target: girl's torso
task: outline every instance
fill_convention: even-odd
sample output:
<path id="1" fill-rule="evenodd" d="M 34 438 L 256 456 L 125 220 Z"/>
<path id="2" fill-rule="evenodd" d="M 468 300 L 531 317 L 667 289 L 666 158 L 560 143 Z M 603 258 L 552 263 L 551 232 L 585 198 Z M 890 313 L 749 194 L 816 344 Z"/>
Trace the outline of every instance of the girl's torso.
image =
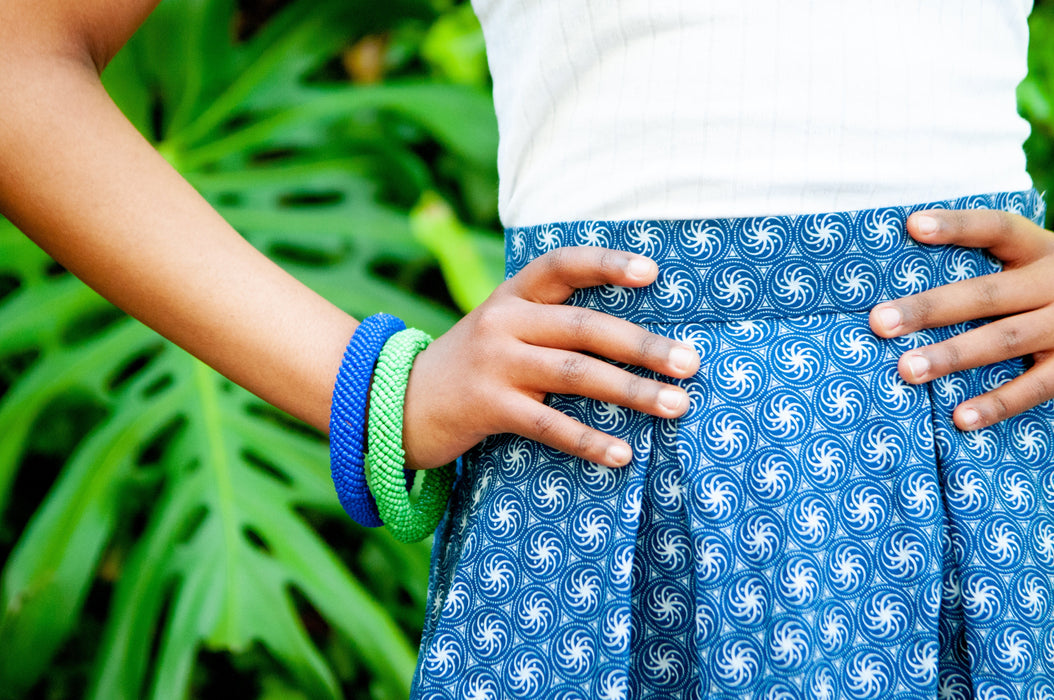
<path id="1" fill-rule="evenodd" d="M 827 212 L 930 201 L 980 192 L 1029 189 L 1021 145 L 1030 128 L 1016 113 L 1015 88 L 1025 74 L 1030 0 L 896 0 L 884 3 L 819 0 L 803 3 L 672 0 L 668 2 L 575 0 L 557 2 L 474 0 L 487 41 L 499 127 L 500 214 L 506 227 L 574 220 L 679 219 Z"/>

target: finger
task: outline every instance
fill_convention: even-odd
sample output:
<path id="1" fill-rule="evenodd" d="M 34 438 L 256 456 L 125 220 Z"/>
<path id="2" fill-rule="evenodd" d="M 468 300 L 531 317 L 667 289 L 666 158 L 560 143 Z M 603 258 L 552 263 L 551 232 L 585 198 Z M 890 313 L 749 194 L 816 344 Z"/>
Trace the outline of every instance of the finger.
<path id="1" fill-rule="evenodd" d="M 907 229 L 910 235 L 920 242 L 930 244 L 953 244 L 966 247 L 985 248 L 998 258 L 1006 262 L 1020 263 L 1037 258 L 1054 247 L 1054 236 L 1025 217 L 1007 212 L 991 210 L 944 210 L 936 209 L 913 213 L 907 220 Z"/>
<path id="2" fill-rule="evenodd" d="M 905 381 L 918 384 L 961 370 L 977 367 L 1049 349 L 1054 345 L 1051 328 L 1054 323 L 1054 313 L 1049 307 L 1039 310 L 1002 319 L 958 335 L 948 340 L 904 353 L 898 363 L 898 370 Z"/>
<path id="3" fill-rule="evenodd" d="M 699 369 L 700 357 L 692 346 L 648 331 L 633 323 L 598 311 L 576 307 L 549 305 L 531 305 L 531 309 L 523 320 L 521 340 L 535 346 L 589 352 L 615 361 L 647 368 L 674 377 L 691 377 Z"/>
<path id="4" fill-rule="evenodd" d="M 566 301 L 575 290 L 604 284 L 637 287 L 649 284 L 655 279 L 658 273 L 657 265 L 651 259 L 627 252 L 588 246 L 557 248 L 533 260 L 508 281 L 509 288 L 516 296 L 539 303 L 558 304 Z"/>
<path id="5" fill-rule="evenodd" d="M 611 467 L 619 467 L 628 464 L 633 455 L 629 445 L 623 441 L 579 422 L 559 411 L 540 402 L 526 400 L 515 410 L 516 420 L 510 431 L 563 452 L 596 463 Z"/>
<path id="6" fill-rule="evenodd" d="M 959 281 L 878 305 L 872 309 L 869 319 L 872 330 L 881 337 L 896 337 L 924 328 L 935 328 L 974 319 L 1018 313 L 1038 308 L 1050 302 L 1050 280 L 1040 279 L 1050 274 L 1038 266 L 1010 270 Z"/>
<path id="7" fill-rule="evenodd" d="M 1054 353 L 1045 353 L 1042 359 L 1038 359 L 1035 365 L 1017 378 L 991 391 L 960 404 L 953 413 L 953 419 L 956 426 L 963 430 L 975 430 L 989 426 L 1030 409 L 1054 397 Z"/>
<path id="8" fill-rule="evenodd" d="M 690 398 L 683 389 L 639 376 L 601 360 L 580 353 L 544 348 L 531 348 L 529 360 L 519 366 L 530 368 L 531 376 L 518 378 L 531 390 L 540 393 L 556 393 L 577 395 L 619 405 L 663 418 L 673 418 L 681 415 L 689 408 Z"/>

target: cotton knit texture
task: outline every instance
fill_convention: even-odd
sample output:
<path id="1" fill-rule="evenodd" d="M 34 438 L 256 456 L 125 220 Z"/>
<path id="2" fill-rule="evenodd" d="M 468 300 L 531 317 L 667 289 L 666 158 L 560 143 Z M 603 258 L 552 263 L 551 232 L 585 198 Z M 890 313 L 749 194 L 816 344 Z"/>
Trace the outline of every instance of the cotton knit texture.
<path id="1" fill-rule="evenodd" d="M 573 220 L 678 219 L 830 212 L 952 198 L 977 192 L 1030 188 L 1022 146 L 1030 127 L 1016 111 L 1015 87 L 1025 77 L 1030 0 L 888 0 L 881 2 L 742 0 L 564 0 L 556 1 L 472 0 L 484 31 L 499 130 L 499 213 L 506 228 Z"/>
<path id="2" fill-rule="evenodd" d="M 416 503 L 411 503 L 403 472 L 405 453 L 402 444 L 405 393 L 414 359 L 433 340 L 428 334 L 416 329 L 407 329 L 392 336 L 385 344 L 376 364 L 370 398 L 368 429 L 367 480 L 382 519 L 395 538 L 404 542 L 420 541 L 432 533 L 445 511 L 455 476 L 455 469 L 452 464 L 430 470 L 425 475 Z"/>

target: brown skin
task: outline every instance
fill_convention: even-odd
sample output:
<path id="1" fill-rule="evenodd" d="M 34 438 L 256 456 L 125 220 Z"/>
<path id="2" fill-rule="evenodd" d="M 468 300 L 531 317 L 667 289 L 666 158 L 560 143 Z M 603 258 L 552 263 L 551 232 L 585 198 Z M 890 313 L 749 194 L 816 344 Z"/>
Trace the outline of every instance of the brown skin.
<path id="1" fill-rule="evenodd" d="M 342 345 L 355 327 L 355 321 L 292 278 L 241 238 L 129 123 L 111 101 L 99 81 L 99 69 L 148 13 L 154 2 L 125 3 L 6 0 L 0 6 L 0 150 L 0 210 L 53 257 L 110 300 L 240 384 L 314 426 L 324 426 L 328 413 L 320 398 L 332 384 Z"/>
<path id="2" fill-rule="evenodd" d="M 692 377 L 699 367 L 699 356 L 691 347 L 648 332 L 624 320 L 598 312 L 560 305 L 575 289 L 607 283 L 636 288 L 653 282 L 659 270 L 648 258 L 599 248 L 559 248 L 531 262 L 518 274 L 503 284 L 482 304 L 426 349 L 417 359 L 407 389 L 404 438 L 408 456 L 417 464 L 440 464 L 450 461 L 486 436 L 506 432 L 517 433 L 573 455 L 610 466 L 622 466 L 631 459 L 630 445 L 582 424 L 542 403 L 546 393 L 578 394 L 618 404 L 664 418 L 681 416 L 690 403 L 685 390 L 638 376 L 577 351 L 587 351 L 611 359 L 651 369 L 671 377 Z"/>
<path id="3" fill-rule="evenodd" d="M 256 395 L 325 432 L 328 428 L 330 398 L 343 351 L 358 322 L 297 281 L 243 240 L 130 125 L 103 90 L 98 73 L 155 5 L 157 0 L 82 0 L 6 0 L 0 7 L 0 190 L 0 210 L 53 257 L 110 300 Z M 654 262 L 627 253 L 590 249 L 550 253 L 510 280 L 417 359 L 408 390 L 404 441 L 411 466 L 427 469 L 448 462 L 488 434 L 511 430 L 590 460 L 618 467 L 630 460 L 629 445 L 561 415 L 540 403 L 547 392 L 573 391 L 665 417 L 680 416 L 689 406 L 686 392 L 670 385 L 673 409 L 659 403 L 661 383 L 640 378 L 577 351 L 633 362 L 678 377 L 692 376 L 699 363 L 693 349 L 611 317 L 561 306 L 574 287 L 610 283 L 642 287 L 658 275 Z M 676 369 L 668 363 L 673 348 L 681 348 L 683 361 Z"/>
<path id="4" fill-rule="evenodd" d="M 51 255 L 109 299 L 259 397 L 326 432 L 330 397 L 343 349 L 358 322 L 298 282 L 244 241 L 127 122 L 102 88 L 98 74 L 156 4 L 157 0 L 5 0 L 0 7 L 0 202 L 0 210 Z M 631 456 L 627 443 L 585 426 L 543 404 L 546 393 L 572 393 L 616 403 L 657 416 L 674 418 L 688 410 L 688 395 L 680 388 L 639 377 L 584 353 L 635 364 L 678 379 L 693 375 L 700 363 L 694 349 L 601 313 L 560 305 L 577 288 L 607 283 L 640 288 L 656 279 L 656 264 L 640 256 L 594 248 L 556 250 L 531 263 L 417 358 L 407 392 L 404 443 L 411 466 L 428 469 L 447 462 L 489 434 L 512 431 L 608 467 L 625 465 Z M 1028 224 L 978 212 L 963 212 L 926 239 L 913 217 L 908 227 L 919 240 L 986 247 L 1009 264 L 1006 272 L 881 305 L 871 317 L 876 332 L 887 337 L 932 325 L 998 314 L 1020 314 L 921 352 L 931 357 L 935 369 L 911 381 L 926 381 L 943 372 L 1032 352 L 1038 365 L 1020 379 L 964 406 L 975 406 L 984 420 L 992 423 L 1054 396 L 1051 357 L 1054 335 L 1051 234 Z M 895 328 L 877 325 L 879 309 L 900 308 L 905 320 Z M 955 416 L 964 428 L 962 405 Z"/>
<path id="5" fill-rule="evenodd" d="M 876 306 L 869 315 L 872 329 L 878 336 L 893 338 L 924 328 L 933 328 L 987 317 L 1005 317 L 937 344 L 906 352 L 899 360 L 898 369 L 905 381 L 919 385 L 950 373 L 1031 354 L 1035 365 L 1016 379 L 959 405 L 953 415 L 956 426 L 965 431 L 983 428 L 1020 413 L 1054 397 L 1054 235 L 1021 216 L 1004 212 L 932 210 L 911 215 L 906 226 L 913 239 L 926 244 L 947 244 L 986 249 L 1004 263 L 1004 271 L 958 282 Z"/>

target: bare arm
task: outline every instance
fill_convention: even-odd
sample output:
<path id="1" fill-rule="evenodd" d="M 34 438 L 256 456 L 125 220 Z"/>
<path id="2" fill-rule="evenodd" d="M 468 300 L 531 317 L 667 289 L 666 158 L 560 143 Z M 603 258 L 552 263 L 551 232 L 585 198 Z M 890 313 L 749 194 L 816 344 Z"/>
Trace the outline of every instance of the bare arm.
<path id="1" fill-rule="evenodd" d="M 0 14 L 0 211 L 71 271 L 116 304 L 258 396 L 323 431 L 327 431 L 331 393 L 344 348 L 358 322 L 284 272 L 240 237 L 136 131 L 110 100 L 98 79 L 101 69 L 149 13 L 158 0 L 4 0 Z M 595 249 L 551 253 L 516 276 L 420 356 L 409 380 L 403 440 L 411 466 L 435 467 L 452 459 L 490 433 L 514 432 L 593 461 L 618 466 L 630 461 L 628 444 L 577 422 L 541 404 L 547 392 L 578 393 L 668 418 L 680 415 L 689 407 L 684 390 L 632 375 L 580 351 L 638 364 L 675 377 L 691 376 L 699 364 L 693 349 L 609 316 L 560 306 L 575 287 L 609 283 L 636 286 L 648 285 L 658 273 L 653 262 L 633 255 Z"/>
<path id="2" fill-rule="evenodd" d="M 294 279 L 241 238 L 126 120 L 102 88 L 98 73 L 154 7 L 156 0 L 69 2 L 65 0 L 6 0 L 0 7 L 0 154 L 0 210 L 54 258 L 111 301 L 263 399 L 322 430 L 328 430 L 329 400 L 342 351 L 357 322 Z"/>

